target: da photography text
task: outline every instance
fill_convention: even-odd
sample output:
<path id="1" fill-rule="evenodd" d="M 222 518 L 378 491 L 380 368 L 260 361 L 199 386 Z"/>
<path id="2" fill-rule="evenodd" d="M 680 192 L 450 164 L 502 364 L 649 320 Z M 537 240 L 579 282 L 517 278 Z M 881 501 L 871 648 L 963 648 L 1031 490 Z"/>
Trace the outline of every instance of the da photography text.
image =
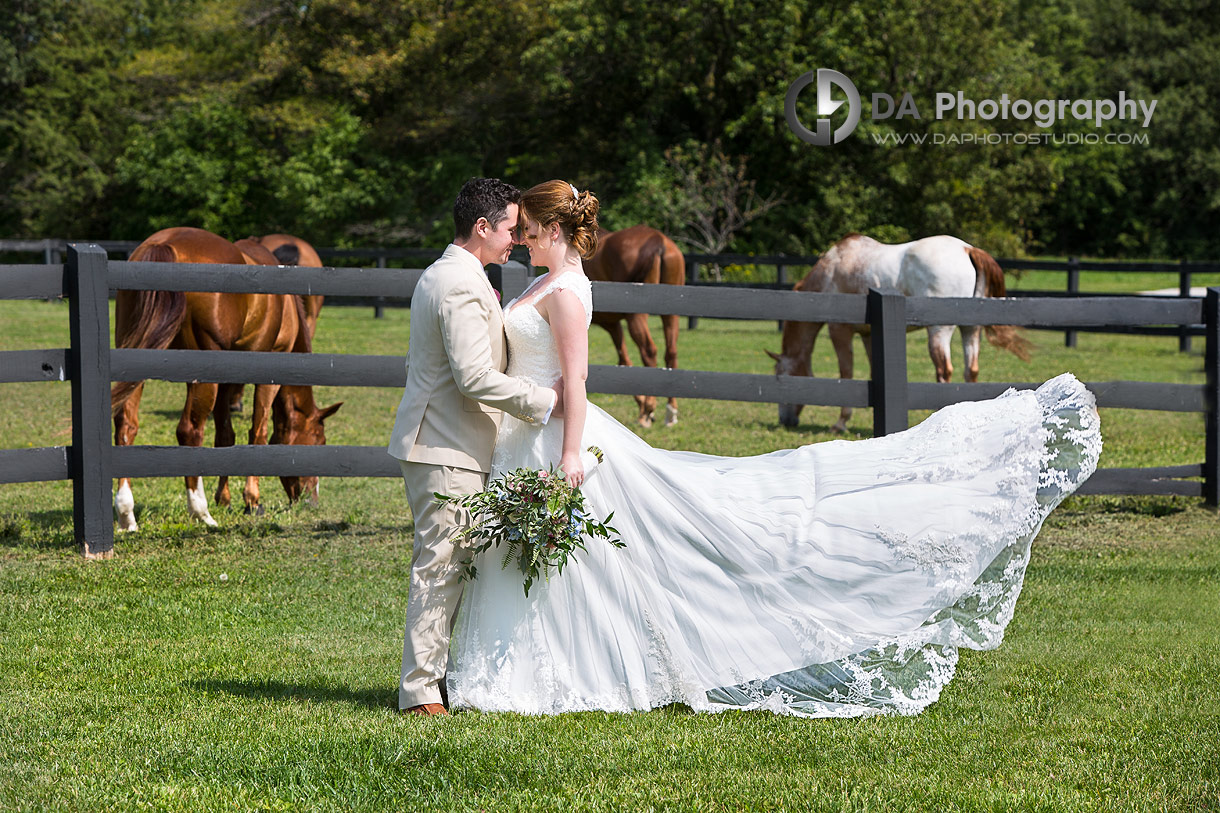
<path id="1" fill-rule="evenodd" d="M 1150 126 L 1158 101 L 1130 97 L 1122 90 L 1116 98 L 1078 99 L 1014 99 L 1004 92 L 997 98 L 974 99 L 959 91 L 934 93 L 931 110 L 934 120 L 1028 122 L 1047 131 L 1070 120 L 1090 122 L 1094 128 L 1101 128 L 1111 122 L 1130 122 L 1145 130 Z M 861 96 L 853 81 L 839 71 L 819 69 L 804 74 L 789 86 L 785 101 L 785 114 L 790 128 L 804 141 L 819 146 L 841 143 L 855 130 L 863 113 Z M 1147 135 L 1118 138 L 1119 133 L 1091 134 L 1077 139 L 1034 138 L 1039 134 L 994 133 L 973 143 L 1022 143 L 1026 144 L 1117 143 L 1148 144 Z M 887 93 L 871 93 L 871 121 L 912 119 L 925 120 L 925 114 L 911 93 L 906 92 L 897 98 Z M 815 85 L 817 118 L 812 129 L 799 119 L 796 108 L 798 96 L 811 85 Z M 964 143 L 960 140 L 897 137 L 893 139 L 875 140 L 879 143 L 928 143 L 941 144 Z M 837 128 L 830 116 L 845 104 L 847 113 Z M 842 98 L 834 98 L 836 88 Z"/>
<path id="2" fill-rule="evenodd" d="M 1040 128 L 1050 128 L 1070 118 L 1081 121 L 1093 121 L 1095 127 L 1100 127 L 1112 119 L 1138 121 L 1143 128 L 1148 128 L 1158 101 L 1128 98 L 1125 91 L 1120 91 L 1117 99 L 1041 99 L 1033 101 L 1025 99 L 1010 99 L 1007 93 L 1001 94 L 999 100 L 991 99 L 974 100 L 967 98 L 961 90 L 954 93 L 935 93 L 935 119 L 955 118 L 961 120 L 1031 120 Z M 921 119 L 921 115 L 911 94 L 905 92 L 896 106 L 891 94 L 875 93 L 871 95 L 873 120 L 910 118 Z"/>

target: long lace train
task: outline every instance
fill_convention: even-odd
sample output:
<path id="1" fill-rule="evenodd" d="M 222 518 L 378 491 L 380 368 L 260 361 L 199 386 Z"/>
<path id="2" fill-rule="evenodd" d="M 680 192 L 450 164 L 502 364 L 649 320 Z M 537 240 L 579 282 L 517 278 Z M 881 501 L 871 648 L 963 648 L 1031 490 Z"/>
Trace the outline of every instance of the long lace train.
<path id="1" fill-rule="evenodd" d="M 606 450 L 606 458 L 583 488 L 591 508 L 603 516 L 611 511 L 627 547 L 621 550 L 594 541 L 563 573 L 523 594 L 519 573 L 501 570 L 495 550 L 482 555 L 478 578 L 469 584 L 453 640 L 448 685 L 452 705 L 529 713 L 646 709 L 677 702 L 702 711 L 763 708 L 782 713 L 817 717 L 917 712 L 935 701 L 954 673 L 959 648 L 988 649 L 999 646 L 1020 592 L 1033 540 L 1047 514 L 1094 471 L 1102 445 L 1093 396 L 1072 375 L 1062 375 L 1037 389 L 944 408 L 907 432 L 871 440 L 822 443 L 744 459 L 654 449 L 591 404 L 583 439 Z M 558 463 L 563 422 L 532 426 L 504 417 L 492 472 Z M 541 318 L 529 305 L 511 309 L 506 320 L 516 370 L 547 380 L 556 362 Z"/>

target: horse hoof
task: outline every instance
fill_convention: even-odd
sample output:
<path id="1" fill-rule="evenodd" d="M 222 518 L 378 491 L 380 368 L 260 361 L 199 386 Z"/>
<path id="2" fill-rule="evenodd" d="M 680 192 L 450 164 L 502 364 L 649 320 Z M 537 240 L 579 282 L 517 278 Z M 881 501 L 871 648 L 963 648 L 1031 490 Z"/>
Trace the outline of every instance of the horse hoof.
<path id="1" fill-rule="evenodd" d="M 671 427 L 677 424 L 678 420 L 678 412 L 676 408 L 666 406 L 666 414 L 665 427 Z"/>
<path id="2" fill-rule="evenodd" d="M 114 498 L 114 504 L 117 515 L 118 530 L 125 532 L 138 530 L 138 526 L 134 517 L 134 499 L 129 485 L 124 483 L 119 489 Z"/>
<path id="3" fill-rule="evenodd" d="M 262 516 L 265 514 L 265 509 L 260 503 L 255 505 L 246 505 L 245 510 L 245 514 L 249 515 Z"/>
<path id="4" fill-rule="evenodd" d="M 846 434 L 846 426 L 840 423 L 836 423 L 831 427 L 830 431 L 834 434 Z"/>
<path id="5" fill-rule="evenodd" d="M 198 517 L 200 521 L 204 524 L 209 527 L 219 527 L 219 525 L 209 513 Z"/>

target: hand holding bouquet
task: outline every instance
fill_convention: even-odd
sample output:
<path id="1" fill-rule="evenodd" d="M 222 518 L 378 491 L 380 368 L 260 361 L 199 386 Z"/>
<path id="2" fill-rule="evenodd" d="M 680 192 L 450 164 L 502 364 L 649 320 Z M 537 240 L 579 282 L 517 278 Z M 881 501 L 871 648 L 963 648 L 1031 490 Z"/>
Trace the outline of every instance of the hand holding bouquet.
<path id="1" fill-rule="evenodd" d="M 473 548 L 472 557 L 463 567 L 463 579 L 477 577 L 473 556 L 495 546 L 505 546 L 502 568 L 515 560 L 524 578 L 525 595 L 539 577 L 548 578 L 552 569 L 559 574 L 577 549 L 586 551 L 585 538 L 602 538 L 615 547 L 626 547 L 610 523 L 613 513 L 600 522 L 588 512 L 581 489 L 568 486 L 562 473 L 553 466 L 546 470 L 520 468 L 497 477 L 481 492 L 460 497 L 434 494 L 440 504 L 452 503 L 471 512 L 472 522 L 459 533 L 459 537 L 478 536 L 481 541 Z M 587 477 L 603 459 L 603 453 L 594 446 L 581 454 Z"/>

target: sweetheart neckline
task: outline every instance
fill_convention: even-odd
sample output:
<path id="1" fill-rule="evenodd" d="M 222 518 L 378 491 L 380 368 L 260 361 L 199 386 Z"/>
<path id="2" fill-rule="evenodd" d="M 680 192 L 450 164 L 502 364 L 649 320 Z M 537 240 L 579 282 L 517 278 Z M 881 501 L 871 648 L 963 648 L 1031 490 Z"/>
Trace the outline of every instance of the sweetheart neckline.
<path id="1" fill-rule="evenodd" d="M 538 310 L 536 306 L 536 302 L 546 297 L 542 296 L 531 302 L 522 302 L 523 298 L 530 293 L 538 282 L 545 278 L 545 275 L 535 280 L 517 297 L 510 301 L 504 309 L 504 317 L 515 311 L 519 306 L 528 304 L 543 321 L 547 321 Z M 579 274 L 584 277 L 583 272 L 578 272 L 574 270 L 570 270 L 562 273 L 550 281 L 547 285 L 547 287 L 554 284 L 564 277 L 570 274 Z"/>

